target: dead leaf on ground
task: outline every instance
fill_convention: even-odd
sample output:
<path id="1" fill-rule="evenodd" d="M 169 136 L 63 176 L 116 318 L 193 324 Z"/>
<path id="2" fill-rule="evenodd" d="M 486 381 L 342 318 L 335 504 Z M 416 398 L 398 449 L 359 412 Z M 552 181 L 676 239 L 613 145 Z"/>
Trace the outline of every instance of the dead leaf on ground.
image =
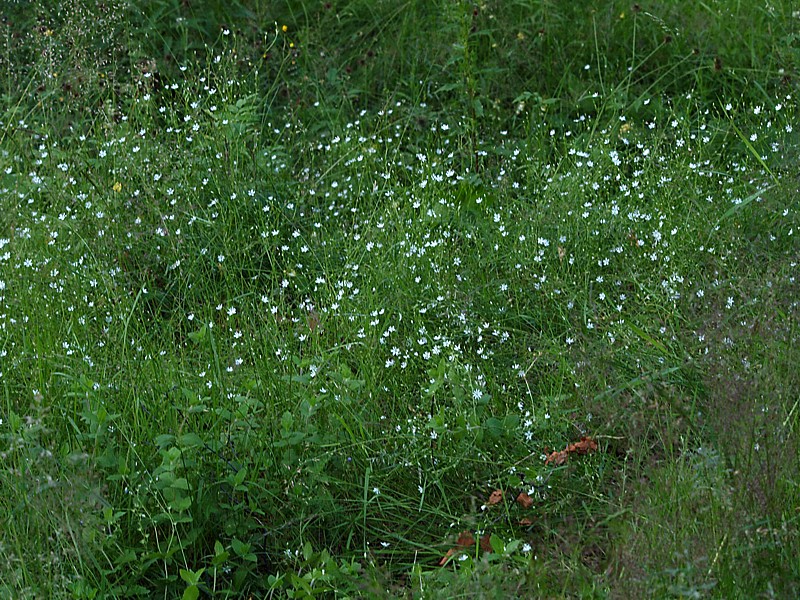
<path id="1" fill-rule="evenodd" d="M 564 450 L 548 453 L 544 464 L 553 464 L 557 466 L 565 464 L 569 455 L 574 454 L 584 455 L 598 450 L 598 446 L 595 440 L 589 437 L 582 437 L 580 441 L 570 444 Z"/>
<path id="2" fill-rule="evenodd" d="M 597 451 L 598 447 L 597 443 L 592 439 L 588 437 L 582 437 L 580 441 L 572 444 L 567 447 L 567 453 L 587 454 L 591 452 Z"/>
<path id="3" fill-rule="evenodd" d="M 534 523 L 531 519 L 527 518 L 523 518 L 518 521 L 518 525 L 523 526 L 530 526 Z"/>
<path id="4" fill-rule="evenodd" d="M 455 546 L 448 550 L 444 557 L 438 562 L 439 566 L 446 566 L 451 557 L 477 544 L 473 535 L 470 531 L 464 531 L 460 533 Z M 484 552 L 492 552 L 491 539 L 491 534 L 486 532 L 479 540 L 479 548 Z"/>
<path id="5" fill-rule="evenodd" d="M 564 464 L 567 460 L 568 454 L 566 450 L 562 451 L 555 451 L 547 455 L 547 457 L 545 461 L 545 465 L 549 464 L 553 464 L 557 466 Z"/>
<path id="6" fill-rule="evenodd" d="M 524 492 L 520 492 L 516 499 L 516 501 L 522 508 L 526 509 L 531 508 L 533 504 L 533 500 L 529 495 Z"/>
<path id="7" fill-rule="evenodd" d="M 491 505 L 495 505 L 500 503 L 503 499 L 503 491 L 498 489 L 492 492 L 488 500 L 487 504 L 491 506 Z"/>
<path id="8" fill-rule="evenodd" d="M 461 551 L 475 545 L 475 540 L 473 534 L 469 531 L 462 531 L 459 535 L 455 546 L 449 549 L 443 558 L 439 561 L 439 566 L 444 566 L 452 556 Z"/>
<path id="9" fill-rule="evenodd" d="M 467 548 L 473 546 L 475 542 L 473 535 L 470 531 L 462 531 L 459 535 L 456 543 L 458 547 Z"/>

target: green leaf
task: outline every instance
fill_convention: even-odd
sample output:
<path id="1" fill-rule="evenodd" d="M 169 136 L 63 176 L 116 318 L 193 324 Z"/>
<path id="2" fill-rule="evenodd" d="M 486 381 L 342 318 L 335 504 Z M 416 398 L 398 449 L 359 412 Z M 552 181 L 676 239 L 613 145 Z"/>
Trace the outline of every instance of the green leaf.
<path id="1" fill-rule="evenodd" d="M 155 440 L 156 445 L 162 450 L 173 443 L 175 440 L 175 436 L 170 434 L 162 434 L 157 436 Z"/>
<path id="2" fill-rule="evenodd" d="M 454 90 L 458 90 L 463 89 L 464 85 L 462 82 L 455 82 L 451 83 L 445 84 L 437 88 L 436 93 L 440 93 Z"/>
<path id="3" fill-rule="evenodd" d="M 230 555 L 219 541 L 215 541 L 214 547 L 214 551 L 215 555 L 212 559 L 212 563 L 215 567 L 219 567 L 227 561 Z"/>
<path id="4" fill-rule="evenodd" d="M 281 427 L 284 432 L 290 431 L 293 425 L 294 420 L 293 415 L 289 411 L 285 411 L 282 415 L 281 420 Z"/>
<path id="5" fill-rule="evenodd" d="M 491 439 L 499 439 L 502 435 L 504 430 L 502 421 L 495 417 L 491 417 L 487 419 L 484 425 L 484 428 Z"/>
<path id="6" fill-rule="evenodd" d="M 201 343 L 204 341 L 208 331 L 208 326 L 204 324 L 202 328 L 194 332 L 189 332 L 188 336 L 190 340 L 197 344 Z"/>
<path id="7" fill-rule="evenodd" d="M 196 572 L 189 570 L 184 569 L 180 569 L 179 573 L 181 578 L 189 585 L 194 585 L 198 584 L 202 575 L 206 568 L 201 568 Z"/>
<path id="8" fill-rule="evenodd" d="M 174 489 L 184 490 L 185 491 L 190 489 L 190 487 L 187 478 L 181 477 L 174 480 L 171 485 Z"/>
<path id="9" fill-rule="evenodd" d="M 187 510 L 191 507 L 192 501 L 192 497 L 177 497 L 168 502 L 169 505 L 174 511 L 179 513 Z"/>
<path id="10" fill-rule="evenodd" d="M 231 546 L 237 556 L 243 557 L 249 553 L 251 549 L 251 545 L 243 542 L 237 539 L 238 538 L 233 538 L 231 542 Z"/>
<path id="11" fill-rule="evenodd" d="M 244 481 L 247 475 L 247 469 L 243 467 L 236 472 L 233 479 L 234 487 L 241 486 Z"/>
<path id="12" fill-rule="evenodd" d="M 512 413 L 507 415 L 503 420 L 503 424 L 504 434 L 510 437 L 519 426 L 520 418 L 517 414 Z"/>
<path id="13" fill-rule="evenodd" d="M 182 600 L 196 600 L 199 596 L 199 588 L 195 585 L 191 585 L 187 587 L 182 596 Z"/>
<path id="14" fill-rule="evenodd" d="M 193 447 L 204 446 L 204 442 L 197 434 L 193 433 L 188 433 L 181 435 L 178 439 L 178 445 L 189 448 Z"/>

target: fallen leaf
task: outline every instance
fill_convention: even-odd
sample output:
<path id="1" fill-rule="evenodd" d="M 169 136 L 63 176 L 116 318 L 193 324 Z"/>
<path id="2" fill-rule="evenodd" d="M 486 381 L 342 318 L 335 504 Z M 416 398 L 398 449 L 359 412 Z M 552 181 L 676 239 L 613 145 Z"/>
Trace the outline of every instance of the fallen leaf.
<path id="1" fill-rule="evenodd" d="M 470 531 L 464 531 L 460 533 L 458 538 L 456 542 L 457 547 L 466 548 L 470 547 L 476 544 L 473 535 Z"/>
<path id="2" fill-rule="evenodd" d="M 474 537 L 470 531 L 462 531 L 459 535 L 455 546 L 448 550 L 444 557 L 439 562 L 439 566 L 444 566 L 453 555 L 465 549 L 475 545 L 475 541 Z"/>
<path id="3" fill-rule="evenodd" d="M 445 566 L 449 560 L 458 550 L 459 549 L 454 547 L 454 548 L 449 549 L 439 562 L 438 564 L 441 568 L 441 566 Z"/>
<path id="4" fill-rule="evenodd" d="M 549 464 L 553 464 L 557 466 L 562 465 L 566 462 L 568 455 L 567 451 L 566 450 L 562 451 L 554 451 L 548 455 L 545 461 L 545 465 Z"/>
<path id="5" fill-rule="evenodd" d="M 531 508 L 533 504 L 533 500 L 529 495 L 524 492 L 522 492 L 517 496 L 516 501 L 522 508 L 526 509 Z"/>
<path id="6" fill-rule="evenodd" d="M 527 518 L 523 518 L 518 521 L 519 526 L 531 526 L 533 523 L 531 519 Z"/>
<path id="7" fill-rule="evenodd" d="M 578 454 L 582 455 L 597 451 L 598 447 L 596 441 L 589 437 L 582 437 L 580 441 L 570 444 L 563 451 L 557 451 L 547 454 L 545 464 L 553 464 L 557 466 L 565 463 L 570 454 Z"/>
<path id="8" fill-rule="evenodd" d="M 488 533 L 480 538 L 480 548 L 485 552 L 492 552 L 491 542 L 490 541 L 492 536 Z"/>
<path id="9" fill-rule="evenodd" d="M 497 490 L 493 491 L 488 500 L 487 504 L 491 506 L 491 505 L 495 505 L 500 503 L 503 499 L 503 494 L 502 490 Z"/>
<path id="10" fill-rule="evenodd" d="M 592 439 L 588 437 L 582 437 L 580 441 L 572 444 L 568 446 L 567 451 L 568 453 L 587 454 L 596 451 L 598 447 L 597 443 Z"/>

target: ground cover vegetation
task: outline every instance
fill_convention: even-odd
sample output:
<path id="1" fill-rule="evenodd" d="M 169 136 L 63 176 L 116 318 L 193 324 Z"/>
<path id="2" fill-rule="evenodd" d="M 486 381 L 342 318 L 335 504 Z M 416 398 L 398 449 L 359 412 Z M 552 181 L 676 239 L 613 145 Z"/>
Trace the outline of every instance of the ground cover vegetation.
<path id="1" fill-rule="evenodd" d="M 592 2 L 417 0 L 67 2 L 3 2 L 0 95 L 0 591 L 2 597 L 656 597 L 797 597 L 800 593 L 799 313 L 798 246 L 800 12 L 792 1 Z"/>

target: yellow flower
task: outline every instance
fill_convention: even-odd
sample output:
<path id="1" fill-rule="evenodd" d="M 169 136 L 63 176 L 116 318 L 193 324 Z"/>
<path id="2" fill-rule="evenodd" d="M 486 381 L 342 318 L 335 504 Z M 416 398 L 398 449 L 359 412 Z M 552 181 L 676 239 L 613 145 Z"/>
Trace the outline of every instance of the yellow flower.
<path id="1" fill-rule="evenodd" d="M 117 193 L 121 192 L 122 188 L 122 184 L 119 182 L 115 182 L 112 188 L 114 192 L 118 192 Z"/>
<path id="2" fill-rule="evenodd" d="M 283 32 L 287 32 L 288 30 L 288 26 L 283 24 L 281 28 Z"/>

